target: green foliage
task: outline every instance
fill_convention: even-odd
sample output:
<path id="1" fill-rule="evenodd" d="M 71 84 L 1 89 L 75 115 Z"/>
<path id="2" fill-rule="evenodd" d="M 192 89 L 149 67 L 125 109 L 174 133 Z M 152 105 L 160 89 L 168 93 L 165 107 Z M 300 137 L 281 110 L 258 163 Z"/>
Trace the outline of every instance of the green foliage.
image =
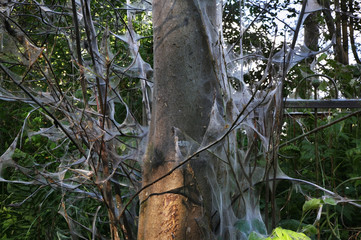
<path id="1" fill-rule="evenodd" d="M 261 235 L 255 232 L 253 232 L 249 235 L 248 240 L 264 240 L 265 238 Z"/>
<path id="2" fill-rule="evenodd" d="M 360 134 L 359 117 L 352 117 L 323 130 L 317 133 L 317 139 L 313 133 L 303 140 L 284 147 L 280 149 L 280 155 L 282 168 L 287 174 L 298 178 L 307 179 L 308 181 L 317 182 L 315 163 L 315 151 L 318 150 L 319 162 L 319 184 L 329 189 L 337 189 L 336 192 L 354 199 L 361 199 L 359 178 L 360 168 L 360 162 L 358 153 Z M 277 200 L 282 207 L 289 202 L 283 213 L 281 212 L 282 219 L 291 219 L 281 221 L 281 226 L 288 229 L 296 230 L 300 230 L 310 236 L 314 235 L 316 230 L 320 235 L 322 239 L 333 238 L 337 237 L 344 240 L 343 236 L 351 235 L 353 232 L 341 227 L 341 222 L 347 226 L 357 226 L 356 222 L 360 221 L 358 215 L 353 211 L 357 211 L 355 207 L 348 205 L 339 206 L 336 198 L 327 196 L 320 199 L 320 192 L 310 187 L 303 185 L 302 190 L 312 196 L 316 196 L 303 203 L 299 198 L 299 194 L 283 195 L 290 200 L 285 201 L 279 196 Z M 288 134 L 289 136 L 301 134 L 312 129 L 315 121 L 312 114 L 310 117 L 291 122 Z M 317 119 L 317 125 L 320 126 L 328 123 L 344 115 L 340 112 L 335 110 L 332 115 Z M 318 210 L 323 206 L 321 215 L 317 218 Z M 316 217 L 320 225 L 313 225 Z M 303 215 L 299 216 L 299 209 L 302 209 Z M 318 142 L 318 147 L 316 150 L 315 143 L 316 139 Z M 285 189 L 281 183 L 279 190 Z"/>
<path id="3" fill-rule="evenodd" d="M 261 235 L 255 232 L 253 232 L 249 235 L 248 240 L 312 240 L 303 233 L 296 232 L 291 230 L 280 228 L 282 227 L 276 227 L 278 228 L 274 229 L 269 237 L 263 237 L 263 235 Z"/>
<path id="4" fill-rule="evenodd" d="M 53 239 L 58 229 L 66 229 L 67 226 L 65 220 L 57 213 L 61 194 L 59 192 L 49 191 L 49 189 L 37 189 L 34 187 L 18 185 L 8 186 L 7 191 L 8 196 L 0 195 L 3 200 L 1 203 L 0 216 L 2 220 L 0 223 L 0 235 L 5 239 Z M 28 193 L 34 192 L 38 192 L 28 199 Z"/>
<path id="5" fill-rule="evenodd" d="M 0 110 L 1 108 L 0 115 L 0 153 L 2 154 L 8 148 L 12 141 L 16 136 L 23 123 L 23 121 L 31 107 L 23 103 L 15 102 L 8 102 L 0 100 Z"/>
<path id="6" fill-rule="evenodd" d="M 275 229 L 274 229 L 270 237 L 266 238 L 266 240 L 311 240 L 310 238 L 305 235 L 306 234 L 296 232 L 279 227 Z"/>
<path id="7" fill-rule="evenodd" d="M 321 200 L 319 199 L 313 199 L 306 201 L 302 208 L 303 212 L 306 212 L 310 210 L 318 209 L 321 205 Z"/>
<path id="8" fill-rule="evenodd" d="M 257 233 L 263 235 L 267 234 L 266 228 L 263 222 L 258 219 L 247 220 L 241 219 L 242 220 L 238 220 L 235 225 L 236 229 L 245 235 L 248 236 L 253 233 Z"/>

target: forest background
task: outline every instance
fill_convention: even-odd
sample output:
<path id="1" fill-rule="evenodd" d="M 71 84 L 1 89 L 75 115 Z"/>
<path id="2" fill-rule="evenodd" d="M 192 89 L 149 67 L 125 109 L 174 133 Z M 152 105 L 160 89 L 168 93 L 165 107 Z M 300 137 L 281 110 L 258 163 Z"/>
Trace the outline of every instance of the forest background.
<path id="1" fill-rule="evenodd" d="M 47 1 L 2 1 L 0 8 L 1 21 L 0 66 L 0 239 L 136 239 L 139 219 L 139 195 L 145 189 L 142 185 L 142 160 L 146 151 L 153 99 L 153 44 L 152 3 L 148 1 L 85 1 Z M 218 116 L 213 105 L 204 139 L 199 143 L 180 130 L 174 129 L 180 154 L 185 161 L 203 148 L 226 165 L 227 180 L 217 180 L 212 193 L 222 193 L 222 184 L 227 183 L 226 199 L 231 206 L 219 204 L 215 206 L 212 232 L 220 239 L 261 239 L 291 236 L 297 239 L 361 239 L 360 195 L 361 191 L 361 116 L 358 108 L 350 106 L 317 108 L 300 106 L 294 108 L 276 99 L 311 99 L 316 100 L 353 99 L 356 105 L 361 95 L 361 26 L 360 1 L 353 0 L 293 1 L 229 1 L 222 2 L 222 25 L 223 37 L 220 41 L 223 51 L 217 57 L 224 60 L 225 89 L 221 96 L 232 95 L 231 99 L 247 109 L 229 117 L 226 110 Z M 221 150 L 212 147 L 219 142 L 233 147 L 238 150 Z M 242 206 L 254 207 L 254 212 L 242 212 Z M 249 160 L 232 165 L 233 157 Z M 206 31 L 213 25 L 203 21 Z M 278 122 L 268 121 L 276 115 Z M 265 126 L 258 122 L 264 116 Z M 275 109 L 269 117 L 270 108 Z"/>

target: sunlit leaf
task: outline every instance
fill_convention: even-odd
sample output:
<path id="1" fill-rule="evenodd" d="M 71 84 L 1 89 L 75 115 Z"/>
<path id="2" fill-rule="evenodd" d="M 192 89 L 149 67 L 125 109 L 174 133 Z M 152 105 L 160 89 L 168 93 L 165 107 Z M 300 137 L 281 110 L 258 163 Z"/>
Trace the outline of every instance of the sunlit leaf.
<path id="1" fill-rule="evenodd" d="M 305 202 L 302 209 L 303 209 L 303 212 L 310 211 L 308 210 L 318 209 L 321 203 L 321 200 L 316 198 L 314 198 Z"/>

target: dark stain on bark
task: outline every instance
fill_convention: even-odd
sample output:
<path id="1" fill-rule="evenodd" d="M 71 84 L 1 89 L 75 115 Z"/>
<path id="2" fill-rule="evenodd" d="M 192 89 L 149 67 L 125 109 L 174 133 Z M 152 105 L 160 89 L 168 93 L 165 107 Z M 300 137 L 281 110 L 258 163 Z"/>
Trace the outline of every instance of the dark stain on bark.
<path id="1" fill-rule="evenodd" d="M 159 149 L 155 147 L 154 150 L 152 157 L 150 160 L 151 166 L 152 169 L 156 169 L 164 164 L 165 160 L 165 158 L 163 152 Z"/>

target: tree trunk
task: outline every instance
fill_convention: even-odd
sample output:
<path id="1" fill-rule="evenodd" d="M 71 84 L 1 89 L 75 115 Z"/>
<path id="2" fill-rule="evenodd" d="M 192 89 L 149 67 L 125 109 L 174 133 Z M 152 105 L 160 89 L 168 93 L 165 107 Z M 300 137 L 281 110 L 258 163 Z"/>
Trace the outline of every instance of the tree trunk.
<path id="1" fill-rule="evenodd" d="M 354 21 L 355 21 L 353 17 L 350 17 L 349 29 L 350 37 L 351 49 L 356 62 L 359 64 L 361 64 L 361 61 L 359 56 L 358 55 L 357 49 L 355 41 L 354 32 Z M 354 14 L 353 1 L 354 0 L 349 0 L 349 10 L 351 14 Z"/>
<path id="2" fill-rule="evenodd" d="M 334 59 L 340 63 L 347 65 L 348 63 L 348 54 L 346 50 L 345 52 L 345 48 L 344 44 L 346 40 L 347 42 L 347 24 L 344 19 L 344 15 L 341 15 L 340 11 L 343 6 L 343 1 L 345 0 L 341 0 L 341 6 L 340 4 L 340 0 L 335 0 L 336 16 L 336 21 L 335 19 L 336 25 L 336 58 Z"/>
<path id="3" fill-rule="evenodd" d="M 143 186 L 153 182 L 165 175 L 182 161 L 182 157 L 177 153 L 174 129 L 176 128 L 196 141 L 201 142 L 209 121 L 211 109 L 214 102 L 215 96 L 219 95 L 219 85 L 212 60 L 212 55 L 209 45 L 205 27 L 202 21 L 202 16 L 197 5 L 197 1 L 191 0 L 176 1 L 162 0 L 153 0 L 154 52 L 154 94 L 152 114 L 147 150 L 143 162 Z M 202 173 L 207 167 L 207 160 L 205 155 L 200 154 L 196 159 L 176 170 L 161 180 L 142 191 L 140 195 L 140 213 L 138 233 L 138 240 L 167 239 L 212 239 L 210 218 L 211 214 L 210 210 L 211 194 L 206 180 Z M 208 1 L 207 5 L 213 4 L 216 10 L 216 0 L 201 0 Z"/>
<path id="4" fill-rule="evenodd" d="M 317 12 L 309 15 L 306 19 L 304 25 L 305 29 L 304 38 L 304 42 L 306 46 L 310 49 L 314 51 L 318 51 L 319 45 L 318 46 L 319 36 L 319 28 L 317 20 L 318 16 L 318 14 Z"/>
<path id="5" fill-rule="evenodd" d="M 349 34 L 348 33 L 348 17 L 347 12 L 348 14 L 347 4 L 347 0 L 341 0 L 341 5 L 342 17 L 341 15 L 342 23 L 342 40 L 343 56 L 343 60 L 344 64 L 348 65 L 349 64 L 348 49 L 349 44 L 348 41 Z"/>
<path id="6" fill-rule="evenodd" d="M 341 23 L 341 15 L 339 11 L 341 10 L 340 1 L 341 0 L 335 0 L 334 5 L 335 3 L 336 13 L 336 19 L 334 20 L 331 14 L 330 1 L 328 0 L 323 0 L 325 1 L 320 1 L 320 5 L 321 3 L 325 8 L 323 11 L 325 18 L 325 19 L 329 32 L 331 38 L 334 34 L 336 38 L 336 43 L 333 48 L 334 48 L 335 56 L 335 60 L 340 63 L 344 64 L 348 64 L 348 54 L 347 50 L 345 51 L 346 46 L 344 45 L 348 44 L 347 40 L 345 41 L 345 37 L 347 38 L 347 29 L 344 27 L 347 26 L 347 20 L 342 22 L 342 26 Z"/>

